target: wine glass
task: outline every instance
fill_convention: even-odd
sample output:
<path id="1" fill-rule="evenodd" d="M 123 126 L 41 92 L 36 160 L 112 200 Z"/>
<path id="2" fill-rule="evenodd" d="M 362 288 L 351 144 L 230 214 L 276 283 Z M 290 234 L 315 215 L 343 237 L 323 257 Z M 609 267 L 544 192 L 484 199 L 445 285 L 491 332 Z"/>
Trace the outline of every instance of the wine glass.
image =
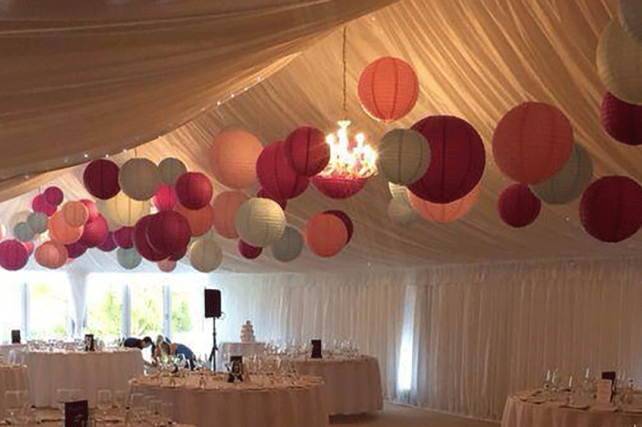
<path id="1" fill-rule="evenodd" d="M 18 391 L 5 391 L 4 403 L 6 414 L 6 418 L 10 420 L 13 423 L 15 423 L 16 415 L 17 411 L 21 408 L 20 396 Z"/>
<path id="2" fill-rule="evenodd" d="M 111 408 L 112 404 L 112 395 L 111 390 L 104 389 L 102 390 L 98 390 L 97 395 L 97 402 L 96 406 L 100 412 L 101 417 L 106 417 L 107 411 Z"/>

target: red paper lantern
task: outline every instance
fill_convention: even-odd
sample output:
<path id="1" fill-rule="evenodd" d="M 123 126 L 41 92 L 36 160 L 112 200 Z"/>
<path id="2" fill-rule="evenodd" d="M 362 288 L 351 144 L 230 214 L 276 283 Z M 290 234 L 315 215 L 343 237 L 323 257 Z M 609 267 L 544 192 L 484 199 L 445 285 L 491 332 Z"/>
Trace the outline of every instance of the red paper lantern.
<path id="1" fill-rule="evenodd" d="M 290 199 L 298 196 L 306 190 L 308 185 L 308 179 L 304 176 L 298 174 L 288 163 L 283 152 L 283 142 L 279 141 L 266 146 L 261 153 L 256 164 L 256 173 L 262 187 L 267 193 L 272 195 L 278 199 Z"/>
<path id="2" fill-rule="evenodd" d="M 110 252 L 114 250 L 118 246 L 115 241 L 114 237 L 114 233 L 111 231 L 109 231 L 107 237 L 102 243 L 97 246 L 99 250 L 106 252 Z"/>
<path id="3" fill-rule="evenodd" d="M 493 136 L 493 155 L 498 168 L 506 175 L 516 181 L 527 184 L 536 184 L 549 178 L 561 169 L 571 156 L 573 142 L 573 132 L 568 118 L 556 107 L 542 103 L 526 102 L 510 110 L 499 122 Z"/>
<path id="4" fill-rule="evenodd" d="M 133 227 L 124 226 L 115 230 L 114 235 L 114 240 L 117 245 L 125 250 L 134 246 L 134 232 L 135 228 Z"/>
<path id="5" fill-rule="evenodd" d="M 120 190 L 120 186 L 118 181 L 119 171 L 119 167 L 112 161 L 104 159 L 98 159 L 89 163 L 83 174 L 83 181 L 86 189 L 91 195 L 100 199 L 107 200 L 117 195 Z"/>
<path id="6" fill-rule="evenodd" d="M 531 191 L 528 185 L 518 183 L 510 186 L 503 190 L 499 197 L 497 205 L 500 216 L 504 222 L 513 227 L 519 228 L 524 227 L 534 222 L 541 210 L 541 202 Z"/>
<path id="7" fill-rule="evenodd" d="M 152 204 L 160 211 L 164 211 L 173 210 L 176 205 L 178 201 L 175 191 L 173 186 L 165 184 L 161 184 L 152 199 Z"/>
<path id="8" fill-rule="evenodd" d="M 327 177 L 320 175 L 316 175 L 310 179 L 317 189 L 317 190 L 326 196 L 335 199 L 345 199 L 353 196 L 362 190 L 366 183 L 368 178 L 346 178 L 334 176 Z"/>
<path id="9" fill-rule="evenodd" d="M 83 199 L 79 201 L 87 208 L 89 216 L 88 217 L 87 222 L 90 222 L 94 220 L 99 216 L 100 216 L 100 213 L 97 206 L 95 202 L 87 199 Z"/>
<path id="10" fill-rule="evenodd" d="M 288 135 L 282 147 L 283 153 L 289 165 L 296 173 L 307 177 L 311 177 L 324 170 L 328 164 L 330 157 L 330 147 L 325 140 L 325 135 L 319 130 L 315 128 L 307 126 L 303 126 L 296 129 Z"/>
<path id="11" fill-rule="evenodd" d="M 422 199 L 435 203 L 447 203 L 460 199 L 470 192 L 479 182 L 483 174 L 485 165 L 485 150 L 481 137 L 471 125 L 462 119 L 451 116 L 433 116 L 422 119 L 411 128 L 421 133 L 429 141 L 431 153 L 431 163 L 425 174 L 417 181 L 407 186 L 414 194 Z"/>
<path id="12" fill-rule="evenodd" d="M 235 218 L 237 210 L 244 202 L 248 200 L 248 196 L 241 192 L 237 191 L 227 191 L 222 193 L 221 193 L 215 198 L 213 203 L 214 213 L 214 226 L 217 232 L 222 236 L 228 238 L 237 238 L 238 236 L 235 225 Z"/>
<path id="13" fill-rule="evenodd" d="M 580 203 L 580 219 L 585 230 L 596 239 L 606 242 L 618 242 L 630 237 L 638 231 L 642 225 L 642 188 L 637 182 L 630 178 L 622 176 L 609 176 L 598 179 L 585 190 Z"/>
<path id="14" fill-rule="evenodd" d="M 189 224 L 191 235 L 195 237 L 200 236 L 208 232 L 212 227 L 214 219 L 214 210 L 211 205 L 207 205 L 203 208 L 198 210 L 190 210 L 179 204 L 175 209 L 176 211 L 186 218 Z"/>
<path id="15" fill-rule="evenodd" d="M 638 105 L 630 104 L 619 99 L 612 94 L 607 92 L 603 100 L 601 107 L 601 121 L 602 125 L 608 134 L 616 140 L 625 144 L 632 145 L 638 145 L 642 144 L 642 105 Z"/>
<path id="16" fill-rule="evenodd" d="M 336 255 L 344 248 L 348 238 L 348 232 L 344 222 L 335 215 L 322 213 L 314 216 L 306 224 L 304 233 L 306 242 L 310 250 L 317 255 L 323 257 L 330 257 Z"/>
<path id="17" fill-rule="evenodd" d="M 172 254 L 179 252 L 188 245 L 191 237 L 190 227 L 187 219 L 177 212 L 173 211 L 163 211 L 153 215 L 148 225 L 147 236 L 150 246 L 159 253 Z"/>
<path id="18" fill-rule="evenodd" d="M 352 221 L 350 217 L 344 212 L 340 210 L 328 210 L 323 213 L 327 214 L 331 214 L 336 216 L 343 221 L 347 231 L 347 237 L 346 246 L 350 241 L 354 231 L 354 226 Z"/>
<path id="19" fill-rule="evenodd" d="M 56 186 L 51 186 L 44 191 L 44 195 L 45 199 L 49 204 L 53 206 L 57 206 L 61 204 L 64 198 L 62 190 Z"/>
<path id="20" fill-rule="evenodd" d="M 144 258 L 151 261 L 157 262 L 167 258 L 169 254 L 159 252 L 151 246 L 148 240 L 148 227 L 154 215 L 147 215 L 142 218 L 136 223 L 134 233 L 134 245 L 139 254 Z"/>
<path id="21" fill-rule="evenodd" d="M 283 199 L 280 199 L 270 194 L 264 189 L 263 188 L 258 191 L 256 197 L 261 198 L 265 198 L 270 199 L 276 202 L 280 205 L 283 210 L 285 210 L 287 206 L 287 200 Z"/>
<path id="22" fill-rule="evenodd" d="M 188 209 L 195 210 L 201 209 L 210 203 L 213 193 L 213 189 L 209 179 L 203 173 L 197 172 L 187 172 L 179 177 L 175 186 L 176 194 L 180 203 Z"/>
<path id="23" fill-rule="evenodd" d="M 360 77 L 358 85 L 358 95 L 362 106 L 367 113 L 376 119 L 384 121 L 392 121 L 400 119 L 410 112 L 416 103 L 419 91 L 418 80 L 416 74 L 410 65 L 401 59 L 390 57 L 382 57 L 369 64 L 363 71 Z"/>
<path id="24" fill-rule="evenodd" d="M 262 247 L 257 247 L 250 245 L 241 239 L 239 239 L 238 244 L 238 250 L 241 255 L 247 259 L 254 259 L 258 257 L 262 252 Z"/>
<path id="25" fill-rule="evenodd" d="M 50 217 L 56 212 L 56 206 L 48 203 L 45 198 L 44 194 L 40 194 L 35 197 L 32 202 L 32 208 L 34 212 L 41 212 L 45 214 Z"/>
<path id="26" fill-rule="evenodd" d="M 187 246 L 185 247 L 179 251 L 169 256 L 168 260 L 173 261 L 178 261 L 183 258 L 186 255 L 188 248 Z"/>
<path id="27" fill-rule="evenodd" d="M 87 248 L 85 245 L 79 242 L 75 242 L 69 245 L 65 245 L 69 259 L 76 259 L 83 255 L 86 252 Z"/>
<path id="28" fill-rule="evenodd" d="M 35 259 L 38 264 L 46 268 L 55 269 L 62 267 L 67 262 L 68 256 L 66 247 L 60 243 L 52 241 L 47 241 L 40 245 L 35 252 Z"/>
<path id="29" fill-rule="evenodd" d="M 108 236 L 108 225 L 105 219 L 101 214 L 97 218 L 90 222 L 87 222 L 84 227 L 84 231 L 80 239 L 81 243 L 90 248 L 92 247 L 96 247 L 103 243 Z"/>
<path id="30" fill-rule="evenodd" d="M 0 243 L 0 266 L 6 270 L 15 271 L 22 269 L 27 264 L 29 255 L 27 248 L 22 243 L 14 239 L 6 240 Z"/>

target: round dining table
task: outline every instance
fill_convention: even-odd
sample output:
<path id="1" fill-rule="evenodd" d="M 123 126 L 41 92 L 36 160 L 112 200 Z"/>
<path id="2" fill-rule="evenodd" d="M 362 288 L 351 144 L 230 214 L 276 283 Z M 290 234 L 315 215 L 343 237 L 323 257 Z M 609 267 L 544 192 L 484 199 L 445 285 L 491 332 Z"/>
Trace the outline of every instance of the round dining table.
<path id="1" fill-rule="evenodd" d="M 28 376 L 26 366 L 18 365 L 0 364 L 0 416 L 4 417 L 5 413 L 5 408 L 4 404 L 5 394 L 8 391 L 24 391 L 28 390 Z"/>

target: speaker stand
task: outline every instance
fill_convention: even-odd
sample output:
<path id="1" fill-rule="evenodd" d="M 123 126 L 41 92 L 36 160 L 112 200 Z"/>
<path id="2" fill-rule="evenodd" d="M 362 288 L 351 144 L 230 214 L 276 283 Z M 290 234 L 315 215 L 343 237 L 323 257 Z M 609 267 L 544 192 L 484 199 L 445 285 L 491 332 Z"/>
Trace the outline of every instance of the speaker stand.
<path id="1" fill-rule="evenodd" d="M 213 324 L 213 344 L 209 360 L 212 371 L 215 372 L 216 370 L 216 351 L 218 350 L 217 346 L 216 335 L 216 318 L 214 317 L 212 318 Z"/>

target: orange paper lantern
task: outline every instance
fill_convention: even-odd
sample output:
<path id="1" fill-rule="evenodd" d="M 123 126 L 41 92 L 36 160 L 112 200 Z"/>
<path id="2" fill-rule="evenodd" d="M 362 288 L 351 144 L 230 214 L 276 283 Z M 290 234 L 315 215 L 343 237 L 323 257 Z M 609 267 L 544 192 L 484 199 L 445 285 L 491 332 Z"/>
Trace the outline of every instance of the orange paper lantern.
<path id="1" fill-rule="evenodd" d="M 206 205 L 203 209 L 195 210 L 188 209 L 179 204 L 175 208 L 175 210 L 186 218 L 189 224 L 192 236 L 201 236 L 210 230 L 214 221 L 214 208 L 210 205 Z"/>
<path id="2" fill-rule="evenodd" d="M 314 216 L 306 224 L 304 233 L 306 242 L 310 250 L 317 255 L 323 257 L 330 257 L 336 255 L 345 247 L 348 236 L 348 231 L 343 221 L 335 215 L 322 213 Z"/>
<path id="3" fill-rule="evenodd" d="M 462 198 L 452 202 L 444 204 L 433 203 L 422 199 L 416 196 L 408 189 L 408 196 L 412 207 L 421 217 L 430 222 L 445 223 L 454 222 L 467 214 L 476 202 L 479 194 L 481 185 L 479 183 L 473 190 Z"/>
<path id="4" fill-rule="evenodd" d="M 46 268 L 55 269 L 62 267 L 66 263 L 68 256 L 65 246 L 55 241 L 47 241 L 40 245 L 35 252 L 35 259 L 38 264 Z"/>
<path id="5" fill-rule="evenodd" d="M 68 245 L 77 241 L 80 239 L 83 233 L 83 227 L 73 227 L 67 224 L 63 216 L 62 211 L 58 211 L 49 219 L 48 228 L 51 239 L 64 245 Z"/>
<path id="6" fill-rule="evenodd" d="M 217 232 L 222 236 L 228 238 L 237 238 L 238 236 L 235 225 L 235 220 L 237 209 L 250 198 L 243 193 L 238 191 L 228 191 L 219 194 L 214 200 L 213 204 L 214 214 L 213 224 Z"/>
<path id="7" fill-rule="evenodd" d="M 211 169 L 214 176 L 220 183 L 230 188 L 237 189 L 242 189 L 251 186 L 256 180 L 256 173 L 255 168 L 256 162 L 263 148 L 262 145 L 256 136 L 243 130 L 229 129 L 221 132 L 215 137 L 210 147 L 209 158 Z"/>
<path id="8" fill-rule="evenodd" d="M 89 212 L 86 206 L 82 203 L 78 201 L 69 201 L 64 204 L 61 210 L 62 215 L 65 223 L 71 227 L 75 227 L 75 228 L 83 226 L 89 217 Z"/>

